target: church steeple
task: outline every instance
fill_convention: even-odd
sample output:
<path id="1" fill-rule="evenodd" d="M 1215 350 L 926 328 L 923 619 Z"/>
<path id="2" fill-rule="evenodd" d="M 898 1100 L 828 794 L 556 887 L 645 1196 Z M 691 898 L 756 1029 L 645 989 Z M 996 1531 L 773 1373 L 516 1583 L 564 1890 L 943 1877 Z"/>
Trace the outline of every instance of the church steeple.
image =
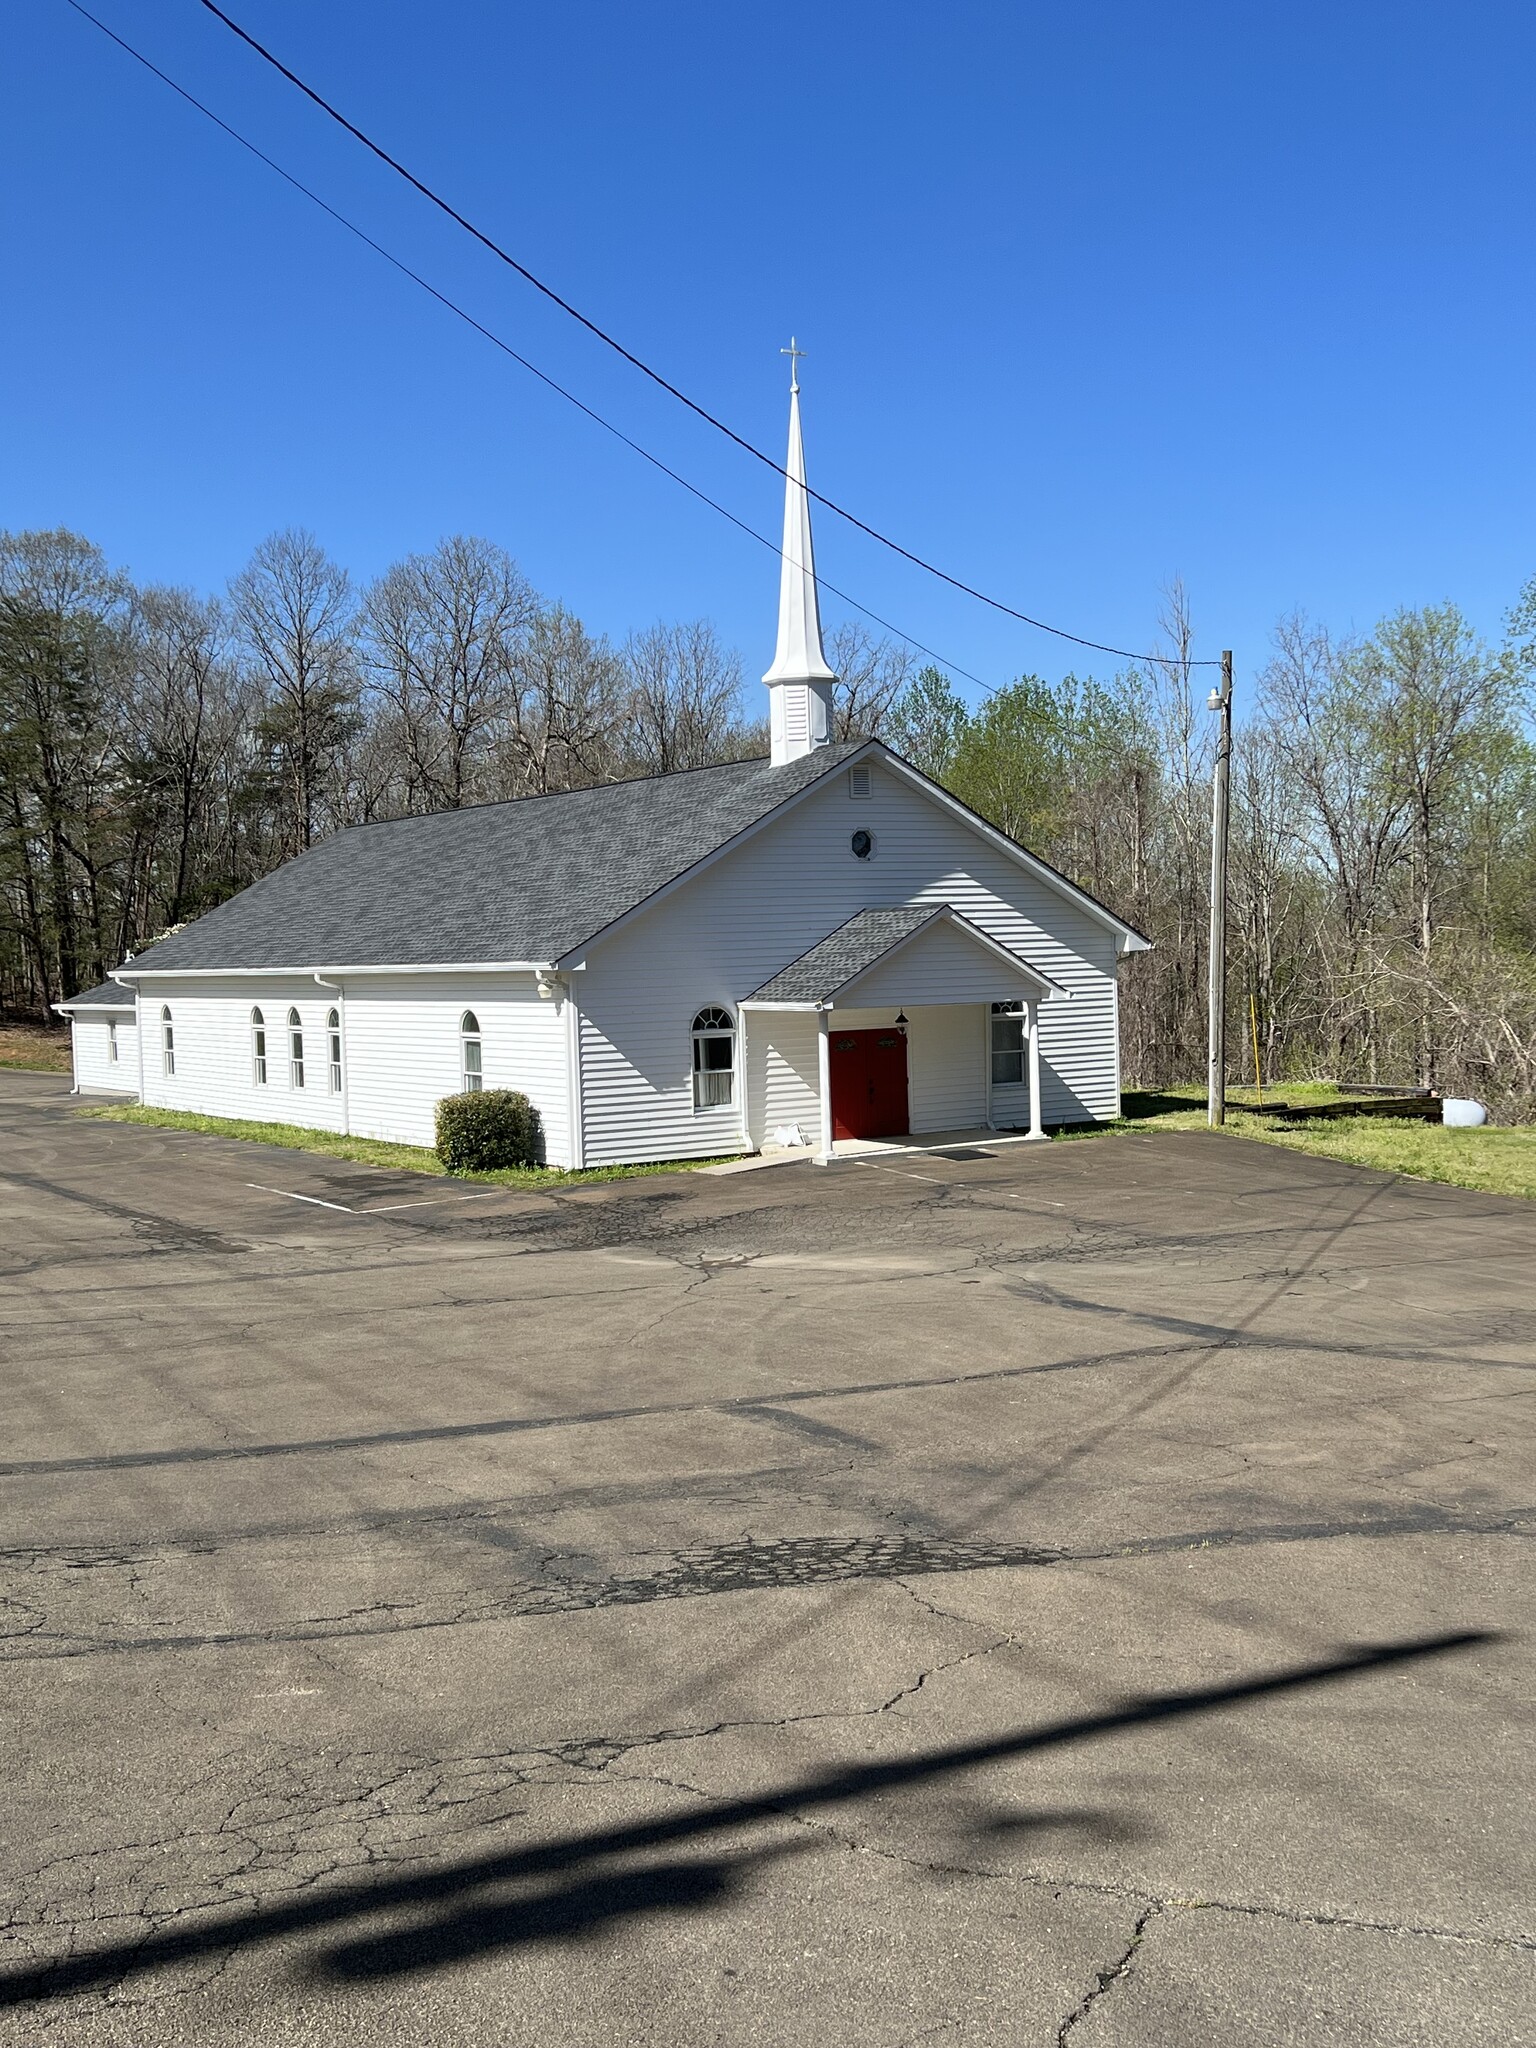
<path id="1" fill-rule="evenodd" d="M 777 766 L 799 758 L 832 738 L 832 690 L 836 679 L 823 654 L 800 418 L 797 364 L 802 354 L 793 339 L 785 353 L 791 357 L 790 413 L 777 646 L 773 662 L 763 679 L 770 692 L 771 760 Z"/>

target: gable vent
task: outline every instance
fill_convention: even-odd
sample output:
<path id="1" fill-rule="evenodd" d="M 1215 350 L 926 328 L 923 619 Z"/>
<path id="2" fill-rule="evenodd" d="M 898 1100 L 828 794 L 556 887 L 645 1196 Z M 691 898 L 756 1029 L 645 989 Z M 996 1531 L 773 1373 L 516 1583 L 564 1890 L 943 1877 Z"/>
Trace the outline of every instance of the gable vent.
<path id="1" fill-rule="evenodd" d="M 872 792 L 872 772 L 868 763 L 852 767 L 849 772 L 849 793 L 851 798 L 869 798 Z"/>

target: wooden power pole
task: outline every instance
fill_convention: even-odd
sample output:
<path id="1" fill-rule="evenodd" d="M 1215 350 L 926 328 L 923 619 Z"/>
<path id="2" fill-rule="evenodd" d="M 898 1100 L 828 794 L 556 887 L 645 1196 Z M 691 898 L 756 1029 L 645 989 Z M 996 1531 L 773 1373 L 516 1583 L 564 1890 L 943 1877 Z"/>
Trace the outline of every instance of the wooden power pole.
<path id="1" fill-rule="evenodd" d="M 1221 656 L 1221 687 L 1209 694 L 1209 708 L 1219 713 L 1220 725 L 1213 775 L 1213 800 L 1208 1001 L 1208 1124 L 1215 1128 L 1225 1121 L 1226 1056 L 1225 1037 L 1227 864 L 1230 815 L 1230 771 L 1232 728 L 1232 652 L 1225 649 Z"/>

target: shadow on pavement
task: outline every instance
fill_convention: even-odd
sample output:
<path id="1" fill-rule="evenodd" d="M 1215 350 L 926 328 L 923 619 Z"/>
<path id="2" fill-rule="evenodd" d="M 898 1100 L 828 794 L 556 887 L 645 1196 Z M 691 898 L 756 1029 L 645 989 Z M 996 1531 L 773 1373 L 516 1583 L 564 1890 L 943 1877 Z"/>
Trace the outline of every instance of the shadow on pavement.
<path id="1" fill-rule="evenodd" d="M 686 1844 L 765 1821 L 781 1820 L 1016 1757 L 1403 1665 L 1500 1640 L 1494 1631 L 1465 1631 L 1376 1646 L 1220 1686 L 1144 1696 L 1102 1713 L 1016 1730 L 985 1740 L 933 1748 L 900 1759 L 815 1773 L 748 1797 L 722 1798 L 699 1810 L 609 1829 L 589 1830 L 440 1868 L 334 1887 L 254 1909 L 210 1915 L 199 1922 L 0 1973 L 0 2007 L 112 1985 L 146 1971 L 297 1933 L 421 1909 L 432 1917 L 345 1940 L 321 1957 L 320 1971 L 347 1979 L 383 1978 L 533 1943 L 579 1939 L 599 1928 L 645 1915 L 707 1909 L 739 1886 L 747 1869 L 806 1845 L 771 1844 L 705 1859 L 676 1859 L 605 1871 L 592 1866 Z M 540 1879 L 556 1881 L 536 1892 L 498 1901 L 475 1896 L 493 1887 Z M 1015 1826 L 1061 1826 L 1072 1815 L 1018 1815 Z M 1103 1828 L 1105 1815 L 1076 1816 Z"/>

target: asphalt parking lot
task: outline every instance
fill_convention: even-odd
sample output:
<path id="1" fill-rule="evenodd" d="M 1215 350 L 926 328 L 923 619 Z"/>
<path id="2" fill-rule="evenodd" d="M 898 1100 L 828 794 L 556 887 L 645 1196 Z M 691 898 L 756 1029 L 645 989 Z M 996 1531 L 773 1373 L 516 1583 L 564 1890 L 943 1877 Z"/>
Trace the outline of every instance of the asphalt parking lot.
<path id="1" fill-rule="evenodd" d="M 1536 1208 L 1197 1133 L 641 1181 L 531 1195 L 428 1182 L 301 1154 L 77 1119 L 48 1077 L 0 1076 L 0 1619 L 5 1777 L 0 2043 L 157 2044 L 941 2044 L 1496 2044 L 1536 2041 L 1529 1659 Z"/>

